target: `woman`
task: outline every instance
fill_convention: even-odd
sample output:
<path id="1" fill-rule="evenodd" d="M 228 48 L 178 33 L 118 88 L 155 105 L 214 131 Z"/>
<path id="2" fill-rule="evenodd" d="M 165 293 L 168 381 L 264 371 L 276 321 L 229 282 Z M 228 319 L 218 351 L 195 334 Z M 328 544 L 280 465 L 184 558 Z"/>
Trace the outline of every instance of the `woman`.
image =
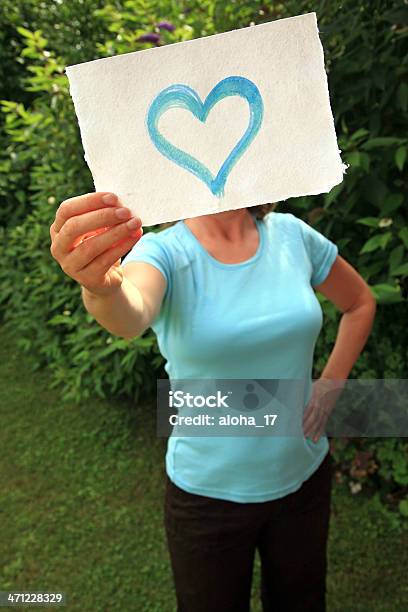
<path id="1" fill-rule="evenodd" d="M 248 612 L 255 550 L 261 557 L 261 598 L 264 611 L 325 611 L 326 551 L 330 509 L 331 458 L 324 430 L 332 405 L 323 394 L 332 383 L 346 380 L 371 331 L 376 305 L 366 281 L 340 256 L 336 245 L 295 215 L 272 211 L 262 217 L 263 207 L 246 208 L 181 220 L 158 233 L 150 232 L 142 236 L 141 221 L 124 208 L 115 194 L 89 193 L 62 202 L 50 229 L 52 241 L 51 252 L 65 272 L 80 284 L 85 307 L 108 332 L 130 339 L 153 327 L 171 379 L 299 379 L 307 381 L 301 421 L 303 435 L 290 437 L 214 436 L 169 438 L 166 460 L 167 475 L 164 518 L 179 612 Z M 322 324 L 322 312 L 313 288 L 321 292 L 343 312 L 336 342 L 319 380 L 311 384 L 314 345 Z"/>

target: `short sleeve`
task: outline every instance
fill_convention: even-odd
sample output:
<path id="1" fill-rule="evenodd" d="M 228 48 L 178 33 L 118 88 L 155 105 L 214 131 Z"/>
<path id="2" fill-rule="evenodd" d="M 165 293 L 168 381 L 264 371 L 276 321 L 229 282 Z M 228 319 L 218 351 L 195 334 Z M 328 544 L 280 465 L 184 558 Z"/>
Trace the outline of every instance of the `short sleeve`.
<path id="1" fill-rule="evenodd" d="M 304 243 L 312 265 L 311 285 L 314 286 L 321 284 L 326 279 L 335 260 L 338 254 L 338 249 L 337 245 L 303 220 L 298 219 L 303 238 Z"/>
<path id="2" fill-rule="evenodd" d="M 120 265 L 123 266 L 131 262 L 143 262 L 151 264 L 161 272 L 165 278 L 167 283 L 166 291 L 164 297 L 165 299 L 171 289 L 172 282 L 171 271 L 171 258 L 164 241 L 158 232 L 151 231 L 142 235 L 140 240 L 135 244 L 131 250 L 122 260 Z"/>

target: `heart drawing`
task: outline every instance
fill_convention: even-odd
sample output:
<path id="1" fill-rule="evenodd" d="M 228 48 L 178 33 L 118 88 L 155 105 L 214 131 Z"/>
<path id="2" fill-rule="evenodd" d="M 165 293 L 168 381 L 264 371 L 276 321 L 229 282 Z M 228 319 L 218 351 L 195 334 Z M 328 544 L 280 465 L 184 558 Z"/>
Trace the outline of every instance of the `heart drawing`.
<path id="1" fill-rule="evenodd" d="M 236 76 L 230 76 L 220 81 L 211 91 L 203 103 L 195 91 L 187 85 L 181 84 L 174 84 L 161 91 L 154 99 L 149 108 L 146 118 L 146 125 L 151 139 L 156 148 L 167 158 L 193 174 L 205 183 L 213 194 L 219 197 L 224 196 L 224 188 L 229 174 L 234 166 L 251 144 L 261 126 L 263 118 L 263 103 L 261 94 L 255 84 L 247 78 Z M 170 108 L 181 108 L 189 110 L 197 119 L 204 123 L 215 104 L 229 96 L 239 96 L 247 100 L 249 107 L 250 117 L 247 129 L 225 160 L 215 178 L 205 165 L 192 156 L 173 145 L 158 131 L 158 123 L 161 116 Z"/>

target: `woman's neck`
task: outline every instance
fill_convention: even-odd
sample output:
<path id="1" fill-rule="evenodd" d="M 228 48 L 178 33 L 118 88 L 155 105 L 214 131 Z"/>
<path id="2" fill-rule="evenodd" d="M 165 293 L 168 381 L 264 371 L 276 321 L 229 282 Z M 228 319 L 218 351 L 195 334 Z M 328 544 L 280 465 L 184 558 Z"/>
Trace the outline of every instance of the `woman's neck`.
<path id="1" fill-rule="evenodd" d="M 239 243 L 246 240 L 247 237 L 253 235 L 254 230 L 256 230 L 256 223 L 254 218 L 246 207 L 241 209 L 228 211 L 184 219 L 184 222 L 193 232 L 200 241 L 207 242 L 217 242 L 224 241 L 234 243 Z"/>

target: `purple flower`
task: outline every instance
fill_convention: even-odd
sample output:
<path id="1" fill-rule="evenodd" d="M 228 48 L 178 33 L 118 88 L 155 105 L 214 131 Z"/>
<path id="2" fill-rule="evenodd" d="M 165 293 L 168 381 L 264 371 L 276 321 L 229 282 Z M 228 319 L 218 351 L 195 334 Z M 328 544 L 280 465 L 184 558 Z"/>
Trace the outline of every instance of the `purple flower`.
<path id="1" fill-rule="evenodd" d="M 160 38 L 159 34 L 155 33 L 148 33 L 140 36 L 137 40 L 139 42 L 149 42 L 153 43 L 158 44 L 160 40 Z"/>
<path id="2" fill-rule="evenodd" d="M 169 32 L 171 32 L 175 30 L 175 26 L 171 23 L 167 21 L 162 21 L 158 23 L 157 26 L 158 27 L 162 29 L 166 30 Z"/>

